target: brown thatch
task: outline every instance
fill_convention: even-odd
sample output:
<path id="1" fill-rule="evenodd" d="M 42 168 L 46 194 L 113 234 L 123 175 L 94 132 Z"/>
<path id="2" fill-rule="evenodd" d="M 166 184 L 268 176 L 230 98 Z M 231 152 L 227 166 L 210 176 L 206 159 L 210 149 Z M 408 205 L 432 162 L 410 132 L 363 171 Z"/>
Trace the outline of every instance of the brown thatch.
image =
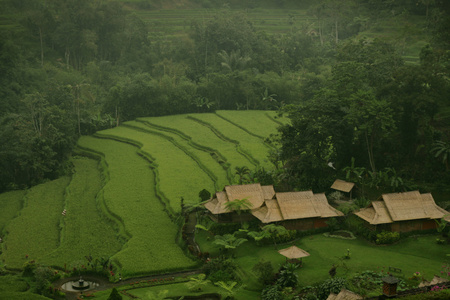
<path id="1" fill-rule="evenodd" d="M 253 208 L 259 208 L 264 202 L 264 195 L 263 190 L 260 184 L 239 185 L 226 186 L 224 190 L 216 193 L 216 197 L 205 203 L 204 206 L 213 214 L 221 214 L 230 212 L 226 207 L 226 203 L 238 199 L 247 199 Z M 270 196 L 270 188 L 268 188 L 266 192 L 268 197 Z"/>
<path id="2" fill-rule="evenodd" d="M 237 199 L 247 199 L 250 203 L 253 208 L 257 208 L 261 206 L 264 202 L 264 195 L 260 184 L 258 182 L 257 184 L 239 185 L 226 186 L 225 189 L 226 194 L 229 201 L 233 201 Z"/>
<path id="3" fill-rule="evenodd" d="M 276 199 L 272 199 L 268 200 L 265 200 L 265 206 L 264 204 L 261 208 L 254 210 L 252 210 L 252 214 L 256 217 L 262 222 L 264 223 L 268 223 L 282 221 L 283 219 L 278 203 Z"/>
<path id="4" fill-rule="evenodd" d="M 340 216 L 344 216 L 344 214 L 340 211 L 329 205 L 328 201 L 324 193 L 320 193 L 322 194 L 314 194 L 314 204 L 319 211 L 322 218 L 333 217 Z"/>
<path id="5" fill-rule="evenodd" d="M 413 191 L 411 192 L 399 193 L 383 194 L 382 197 L 390 214 L 391 218 L 395 221 L 409 220 L 426 218 L 428 217 L 425 211 L 422 206 L 422 200 L 419 191 Z"/>
<path id="6" fill-rule="evenodd" d="M 312 191 L 305 191 L 301 192 L 291 192 L 277 193 L 276 195 L 281 212 L 284 220 L 297 219 L 317 217 L 320 217 L 320 213 L 315 207 L 314 202 L 314 196 Z"/>
<path id="7" fill-rule="evenodd" d="M 351 182 L 347 182 L 339 179 L 336 179 L 334 183 L 332 184 L 331 188 L 340 191 L 349 193 L 353 188 L 355 184 Z"/>
<path id="8" fill-rule="evenodd" d="M 269 223 L 287 220 L 318 217 L 323 218 L 342 216 L 343 214 L 329 205 L 325 194 L 318 194 L 314 195 L 311 191 L 283 193 L 275 193 L 273 186 L 262 186 L 258 184 L 226 186 L 223 192 L 217 192 L 215 197 L 203 205 L 213 214 L 222 214 L 231 212 L 226 208 L 226 203 L 239 199 L 247 199 L 252 206 L 251 213 L 263 223 Z"/>
<path id="9" fill-rule="evenodd" d="M 357 300 L 364 299 L 363 297 L 355 293 L 344 288 L 337 295 L 333 293 L 330 293 L 329 298 L 328 296 L 327 300 Z"/>
<path id="10" fill-rule="evenodd" d="M 205 208 L 206 208 L 213 214 L 220 214 L 229 212 L 226 208 L 225 203 L 229 201 L 228 200 L 225 192 L 221 191 L 216 193 L 216 197 L 209 201 L 204 204 Z"/>
<path id="11" fill-rule="evenodd" d="M 269 200 L 274 198 L 275 194 L 274 187 L 271 185 L 267 185 L 269 186 L 261 186 L 263 192 L 263 196 L 265 200 Z"/>
<path id="12" fill-rule="evenodd" d="M 389 213 L 383 201 L 375 201 L 373 202 L 372 202 L 370 207 L 362 209 L 359 211 L 354 213 L 358 216 L 373 225 L 392 223 L 393 221 L 389 214 Z"/>
<path id="13" fill-rule="evenodd" d="M 449 212 L 437 206 L 432 197 L 431 194 L 421 194 L 417 191 L 412 191 L 412 192 L 384 194 L 382 196 L 383 201 L 375 201 L 371 203 L 370 207 L 363 209 L 355 213 L 358 216 L 373 225 L 392 223 L 396 221 L 400 221 L 424 219 L 431 219 L 450 218 Z"/>
<path id="14" fill-rule="evenodd" d="M 294 245 L 293 246 L 283 249 L 279 250 L 278 252 L 289 259 L 296 259 L 304 257 L 310 256 L 310 254 L 304 250 L 299 248 Z"/>

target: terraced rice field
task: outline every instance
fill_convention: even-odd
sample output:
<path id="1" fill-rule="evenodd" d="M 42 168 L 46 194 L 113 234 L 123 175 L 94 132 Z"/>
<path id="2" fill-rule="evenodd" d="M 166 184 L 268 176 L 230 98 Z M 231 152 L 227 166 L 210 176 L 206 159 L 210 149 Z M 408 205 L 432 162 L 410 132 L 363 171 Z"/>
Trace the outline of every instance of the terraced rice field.
<path id="1" fill-rule="evenodd" d="M 0 203 L 13 198 L 15 204 L 0 213 L 0 226 L 4 227 L 5 237 L 4 250 L 0 258 L 8 267 L 21 268 L 26 261 L 33 259 L 42 264 L 71 268 L 87 264 L 85 256 L 96 258 L 109 258 L 119 269 L 123 278 L 144 274 L 157 273 L 193 268 L 196 264 L 179 245 L 179 218 L 182 197 L 185 204 L 199 204 L 199 192 L 205 188 L 212 193 L 236 182 L 235 167 L 247 166 L 252 170 L 262 166 L 270 170 L 270 164 L 266 159 L 270 146 L 264 141 L 286 119 L 275 119 L 274 112 L 258 111 L 242 111 L 238 112 L 220 111 L 215 114 L 195 114 L 140 119 L 128 122 L 119 127 L 98 132 L 93 136 L 82 136 L 78 142 L 78 152 L 91 158 L 73 157 L 74 174 L 33 188 L 26 192 L 0 195 Z"/>
<path id="2" fill-rule="evenodd" d="M 169 38 L 188 36 L 192 22 L 206 22 L 221 12 L 217 10 L 199 9 L 164 9 L 162 10 L 138 10 L 134 11 L 142 20 L 151 26 L 151 33 L 156 37 L 160 36 L 171 39 Z M 242 11 L 253 24 L 256 29 L 264 31 L 270 34 L 283 34 L 299 28 L 305 24 L 309 24 L 314 22 L 314 17 L 306 15 L 306 10 L 288 9 L 250 9 Z"/>

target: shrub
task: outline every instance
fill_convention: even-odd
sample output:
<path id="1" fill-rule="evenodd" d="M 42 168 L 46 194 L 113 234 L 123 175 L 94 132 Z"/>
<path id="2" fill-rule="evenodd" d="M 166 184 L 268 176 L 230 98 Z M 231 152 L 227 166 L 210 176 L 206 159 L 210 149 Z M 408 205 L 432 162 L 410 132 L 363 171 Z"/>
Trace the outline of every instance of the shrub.
<path id="1" fill-rule="evenodd" d="M 344 288 L 347 282 L 344 278 L 338 277 L 334 277 L 336 278 L 329 279 L 325 281 L 319 286 L 317 294 L 318 298 L 321 300 L 327 299 L 330 293 L 333 293 L 338 294 L 342 288 Z"/>
<path id="2" fill-rule="evenodd" d="M 201 200 L 201 201 L 205 201 L 210 199 L 211 198 L 211 194 L 208 190 L 204 189 L 199 192 L 199 196 Z"/>
<path id="3" fill-rule="evenodd" d="M 257 273 L 258 275 L 258 281 L 262 282 L 263 284 L 267 284 L 271 282 L 273 280 L 274 276 L 274 270 L 271 262 L 269 261 L 260 260 L 253 268 L 253 271 Z"/>
<path id="4" fill-rule="evenodd" d="M 360 236 L 370 241 L 374 241 L 376 238 L 376 232 L 371 230 L 365 226 L 365 221 L 364 221 L 355 215 L 351 215 L 346 218 L 345 223 L 345 227 L 356 235 Z"/>
<path id="5" fill-rule="evenodd" d="M 400 239 L 400 235 L 398 232 L 394 232 L 382 231 L 382 232 L 376 235 L 376 244 L 391 244 L 399 240 Z"/>
<path id="6" fill-rule="evenodd" d="M 283 294 L 280 287 L 278 285 L 274 285 L 272 286 L 268 286 L 262 290 L 261 297 L 262 300 L 283 300 L 284 298 Z"/>
<path id="7" fill-rule="evenodd" d="M 233 260 L 229 258 L 225 258 L 224 256 L 220 256 L 222 257 L 215 258 L 206 263 L 203 268 L 204 272 L 212 282 L 225 281 L 223 282 L 232 281 L 239 281 L 235 271 L 237 267 Z"/>
<path id="8" fill-rule="evenodd" d="M 123 299 L 121 295 L 119 293 L 116 288 L 113 288 L 110 295 L 109 296 L 107 300 L 121 300 Z"/>

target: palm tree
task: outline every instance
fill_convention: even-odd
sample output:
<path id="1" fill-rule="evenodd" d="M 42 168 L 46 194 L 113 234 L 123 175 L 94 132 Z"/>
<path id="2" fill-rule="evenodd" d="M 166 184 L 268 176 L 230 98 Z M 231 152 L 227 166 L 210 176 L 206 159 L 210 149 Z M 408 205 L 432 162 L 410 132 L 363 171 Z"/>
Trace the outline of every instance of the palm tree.
<path id="1" fill-rule="evenodd" d="M 251 58 L 247 56 L 241 56 L 240 50 L 234 51 L 230 51 L 232 52 L 228 53 L 224 50 L 217 54 L 219 55 L 222 60 L 221 65 L 225 68 L 232 72 L 232 71 L 240 69 L 244 69 L 247 63 L 247 62 L 251 60 Z"/>
<path id="2" fill-rule="evenodd" d="M 218 246 L 223 246 L 225 250 L 231 249 L 235 249 L 248 240 L 243 238 L 238 238 L 233 234 L 226 234 L 222 236 L 218 235 L 215 236 L 215 240 L 212 242 Z"/>
<path id="3" fill-rule="evenodd" d="M 440 156 L 442 157 L 442 162 L 445 164 L 447 172 L 449 169 L 448 159 L 450 156 L 450 144 L 446 142 L 442 141 L 435 141 L 437 142 L 433 143 L 433 147 L 431 150 L 432 153 L 434 153 L 436 158 Z"/>
<path id="4" fill-rule="evenodd" d="M 211 281 L 207 280 L 206 279 L 206 275 L 204 274 L 200 274 L 196 277 L 190 277 L 190 281 L 186 282 L 185 284 L 188 288 L 189 290 L 194 291 L 201 291 L 203 286 L 209 283 Z"/>
<path id="5" fill-rule="evenodd" d="M 242 211 L 251 209 L 253 206 L 250 201 L 246 198 L 242 199 L 236 199 L 232 201 L 225 203 L 226 210 L 230 212 L 235 211 L 238 215 L 242 226 L 242 222 L 241 215 Z"/>
<path id="6" fill-rule="evenodd" d="M 287 233 L 287 229 L 284 227 L 280 225 L 270 224 L 263 226 L 262 230 L 268 232 L 268 235 L 271 236 L 274 243 L 275 248 L 275 250 L 277 246 L 276 243 L 276 238 L 281 235 L 283 235 Z"/>
<path id="7" fill-rule="evenodd" d="M 238 167 L 238 166 L 234 168 L 236 170 L 235 174 L 239 176 L 239 184 L 243 184 L 244 176 L 249 174 L 250 173 L 250 169 L 246 166 Z"/>
<path id="8" fill-rule="evenodd" d="M 256 231 L 247 232 L 249 233 L 247 235 L 253 238 L 258 245 L 259 243 L 259 242 L 265 238 L 266 238 L 270 237 L 270 233 L 267 231 L 266 231 L 263 230 L 258 232 Z"/>
<path id="9" fill-rule="evenodd" d="M 226 283 L 222 281 L 219 281 L 214 284 L 222 288 L 227 291 L 228 296 L 230 299 L 234 299 L 235 287 L 237 284 L 237 282 L 230 282 Z"/>

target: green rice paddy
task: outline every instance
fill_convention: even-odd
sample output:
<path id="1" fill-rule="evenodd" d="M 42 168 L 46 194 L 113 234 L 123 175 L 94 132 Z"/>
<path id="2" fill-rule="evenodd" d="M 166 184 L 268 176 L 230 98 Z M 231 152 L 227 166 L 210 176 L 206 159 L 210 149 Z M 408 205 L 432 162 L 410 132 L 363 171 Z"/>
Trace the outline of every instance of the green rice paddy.
<path id="1" fill-rule="evenodd" d="M 94 259 L 109 258 L 119 269 L 123 278 L 146 274 L 166 272 L 197 267 L 197 262 L 186 256 L 186 252 L 179 245 L 179 227 L 178 223 L 182 197 L 187 205 L 199 203 L 199 192 L 205 188 L 212 193 L 236 182 L 235 166 L 247 166 L 251 169 L 261 166 L 269 167 L 266 158 L 270 148 L 263 140 L 270 134 L 275 133 L 279 123 L 273 112 L 239 112 L 235 117 L 231 112 L 221 111 L 216 114 L 196 114 L 140 119 L 128 122 L 119 127 L 98 132 L 93 136 L 82 136 L 78 142 L 78 153 L 88 157 L 73 157 L 74 171 L 72 177 L 65 177 L 34 187 L 27 191 L 13 192 L 0 195 L 1 204 L 0 221 L 4 241 L 0 258 L 6 267 L 20 269 L 29 259 L 47 265 L 69 269 L 87 264 L 86 255 Z"/>
<path id="2" fill-rule="evenodd" d="M 21 211 L 19 216 L 7 224 L 3 247 L 3 252 L 1 257 L 7 267 L 15 269 L 22 268 L 25 262 L 42 257 L 58 248 L 60 240 L 60 224 L 64 207 L 64 198 L 65 190 L 70 181 L 70 177 L 62 177 L 62 178 L 43 184 L 34 187 L 28 191 L 24 198 L 24 207 Z"/>

